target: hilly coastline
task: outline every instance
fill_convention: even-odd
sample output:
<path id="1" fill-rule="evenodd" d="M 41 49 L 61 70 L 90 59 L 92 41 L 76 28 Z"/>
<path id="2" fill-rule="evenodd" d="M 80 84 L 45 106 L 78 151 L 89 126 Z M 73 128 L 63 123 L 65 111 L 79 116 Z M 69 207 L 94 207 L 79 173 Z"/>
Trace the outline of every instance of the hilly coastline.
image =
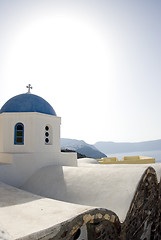
<path id="1" fill-rule="evenodd" d="M 73 151 L 77 152 L 79 156 L 82 155 L 84 157 L 94 158 L 94 159 L 106 157 L 106 155 L 99 150 L 93 145 L 87 144 L 85 141 L 81 140 L 71 139 L 65 138 L 61 138 L 61 150 L 64 151 Z"/>
<path id="2" fill-rule="evenodd" d="M 84 157 L 84 156 L 97 159 L 97 158 L 101 158 L 104 157 L 109 154 L 125 153 L 136 152 L 157 151 L 161 151 L 161 139 L 157 140 L 140 142 L 109 142 L 101 141 L 97 142 L 93 145 L 89 144 L 82 140 L 70 139 L 66 138 L 62 138 L 61 141 L 61 147 L 62 151 L 73 151 L 77 152 L 80 157 Z"/>
<path id="3" fill-rule="evenodd" d="M 157 140 L 150 141 L 138 142 L 132 142 L 134 143 L 128 142 L 102 142 L 104 141 L 97 142 L 93 145 L 102 152 L 106 154 L 120 153 L 129 152 L 150 151 L 161 150 L 161 139 Z"/>

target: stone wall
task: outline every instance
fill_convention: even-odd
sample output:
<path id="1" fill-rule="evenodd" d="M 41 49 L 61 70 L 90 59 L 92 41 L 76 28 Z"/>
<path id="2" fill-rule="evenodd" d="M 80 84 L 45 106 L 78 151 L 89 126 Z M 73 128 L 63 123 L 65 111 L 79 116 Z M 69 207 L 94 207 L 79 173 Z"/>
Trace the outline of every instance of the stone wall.
<path id="1" fill-rule="evenodd" d="M 55 228 L 48 229 L 44 232 L 34 233 L 30 235 L 23 238 L 23 240 L 33 239 L 52 240 L 85 240 L 87 239 L 92 240 L 96 239 L 97 240 L 104 240 L 108 239 L 115 240 L 119 240 L 119 237 L 121 229 L 121 225 L 119 220 L 116 214 L 111 211 L 104 209 L 93 209 L 81 214 L 74 218 L 65 222 L 60 225 L 53 227 Z"/>
<path id="2" fill-rule="evenodd" d="M 158 196 L 159 198 L 158 189 L 158 184 L 156 174 L 153 168 L 149 167 L 145 172 L 142 177 L 138 185 L 137 189 L 126 218 L 123 224 L 122 223 L 121 239 L 131 239 L 135 240 L 142 239 L 140 240 L 150 239 L 148 240 L 158 239 L 158 228 L 159 218 L 158 209 L 159 205 Z"/>
<path id="3" fill-rule="evenodd" d="M 33 239 L 50 240 L 94 240 L 157 240 L 161 240 L 161 182 L 158 184 L 156 173 L 152 167 L 148 167 L 145 171 L 140 180 L 138 184 L 132 201 L 124 222 L 120 223 L 118 216 L 113 212 L 106 209 L 100 208 L 95 208 L 86 212 L 82 213 L 74 218 L 45 230 L 23 237 L 23 240 Z M 11 239 L 3 229 L 0 233 L 0 239 Z M 119 198 L 118 203 L 119 205 Z"/>
<path id="4" fill-rule="evenodd" d="M 158 206 L 159 209 L 158 210 L 158 216 L 159 214 L 158 219 L 158 239 L 160 240 L 161 238 L 161 181 L 160 179 L 159 188 L 158 187 L 159 191 L 158 204 L 159 208 Z"/>
<path id="5" fill-rule="evenodd" d="M 108 240 L 112 239 L 119 240 L 161 240 L 161 183 L 158 183 L 156 174 L 155 170 L 151 167 L 147 168 L 139 182 L 128 212 L 125 221 L 121 224 L 118 218 L 115 214 L 104 209 L 99 209 L 95 210 L 92 214 L 90 213 L 83 216 L 76 217 L 73 221 L 65 225 L 66 230 L 61 230 L 61 237 L 57 235 L 53 240 L 59 239 L 66 240 L 87 240 Z M 85 225 L 87 233 L 86 238 L 82 238 L 80 234 L 81 232 L 81 226 Z M 119 205 L 119 198 L 118 203 Z"/>

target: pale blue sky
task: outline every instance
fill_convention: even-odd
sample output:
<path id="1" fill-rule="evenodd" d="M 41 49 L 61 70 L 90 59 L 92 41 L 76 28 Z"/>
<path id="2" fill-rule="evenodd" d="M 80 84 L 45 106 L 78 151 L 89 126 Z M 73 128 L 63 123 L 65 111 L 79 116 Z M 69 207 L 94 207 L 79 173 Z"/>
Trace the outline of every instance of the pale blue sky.
<path id="1" fill-rule="evenodd" d="M 47 100 L 54 108 L 58 116 L 62 116 L 61 137 L 82 139 L 89 143 L 93 143 L 97 141 L 143 141 L 161 138 L 161 113 L 160 109 L 161 93 L 161 0 L 155 0 L 105 0 L 92 1 L 88 0 L 42 0 L 9 0 L 0 0 L 0 81 L 1 85 L 0 92 L 0 107 L 13 96 L 27 91 L 26 86 L 30 82 L 33 87 L 32 93 L 39 95 Z"/>

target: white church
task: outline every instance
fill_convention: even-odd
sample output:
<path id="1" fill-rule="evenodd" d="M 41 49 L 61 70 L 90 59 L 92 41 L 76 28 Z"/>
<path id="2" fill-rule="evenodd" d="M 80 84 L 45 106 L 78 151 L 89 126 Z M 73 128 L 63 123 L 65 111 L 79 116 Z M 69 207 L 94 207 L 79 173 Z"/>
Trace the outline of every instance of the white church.
<path id="1" fill-rule="evenodd" d="M 20 240 L 50 239 L 55 240 L 88 240 L 120 239 L 120 233 L 129 237 L 122 239 L 150 239 L 152 222 L 153 210 L 147 215 L 143 205 L 139 212 L 137 209 L 137 203 L 141 201 L 148 203 L 146 206 L 151 206 L 151 199 L 155 201 L 154 197 L 159 184 L 161 173 L 161 164 L 142 164 L 106 165 L 100 164 L 94 159 L 77 159 L 77 153 L 62 153 L 60 145 L 60 132 L 61 118 L 57 116 L 55 111 L 51 105 L 41 97 L 31 93 L 31 85 L 29 84 L 27 93 L 21 94 L 11 98 L 3 105 L 0 111 L 0 239 L 7 240 L 15 239 Z M 130 226 L 133 222 L 129 214 L 131 212 L 138 217 L 138 226 L 134 225 Z M 146 223 L 140 225 L 139 220 L 139 214 L 141 211 Z M 150 186 L 148 190 L 138 186 L 144 185 L 144 180 Z M 137 238 L 133 238 L 133 231 L 138 234 Z"/>
<path id="2" fill-rule="evenodd" d="M 68 165 L 77 166 L 77 160 L 76 153 L 61 153 L 60 144 L 60 130 L 61 118 L 55 115 L 57 114 L 52 107 L 47 101 L 40 97 L 30 93 L 31 86 L 29 84 L 27 93 L 18 95 L 8 100 L 2 107 L 0 111 L 0 163 L 8 164 L 0 167 L 0 180 L 2 180 L 9 184 L 16 186 L 20 186 L 39 168 L 50 164 L 55 165 Z"/>

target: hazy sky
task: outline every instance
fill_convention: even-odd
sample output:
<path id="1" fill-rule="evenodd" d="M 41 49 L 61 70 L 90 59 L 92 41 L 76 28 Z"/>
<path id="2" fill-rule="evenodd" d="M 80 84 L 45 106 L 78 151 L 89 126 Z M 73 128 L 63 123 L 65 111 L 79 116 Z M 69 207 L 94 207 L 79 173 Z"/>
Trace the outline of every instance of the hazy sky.
<path id="1" fill-rule="evenodd" d="M 161 111 L 160 107 L 161 99 L 161 0 L 58 0 L 0 0 L 0 107 L 9 99 L 18 94 L 27 92 L 26 85 L 31 82 L 33 88 L 32 93 L 39 95 L 47 100 L 53 106 L 58 116 L 62 117 L 61 133 L 62 137 L 82 139 L 89 143 L 94 143 L 98 141 L 137 141 L 161 139 Z"/>

